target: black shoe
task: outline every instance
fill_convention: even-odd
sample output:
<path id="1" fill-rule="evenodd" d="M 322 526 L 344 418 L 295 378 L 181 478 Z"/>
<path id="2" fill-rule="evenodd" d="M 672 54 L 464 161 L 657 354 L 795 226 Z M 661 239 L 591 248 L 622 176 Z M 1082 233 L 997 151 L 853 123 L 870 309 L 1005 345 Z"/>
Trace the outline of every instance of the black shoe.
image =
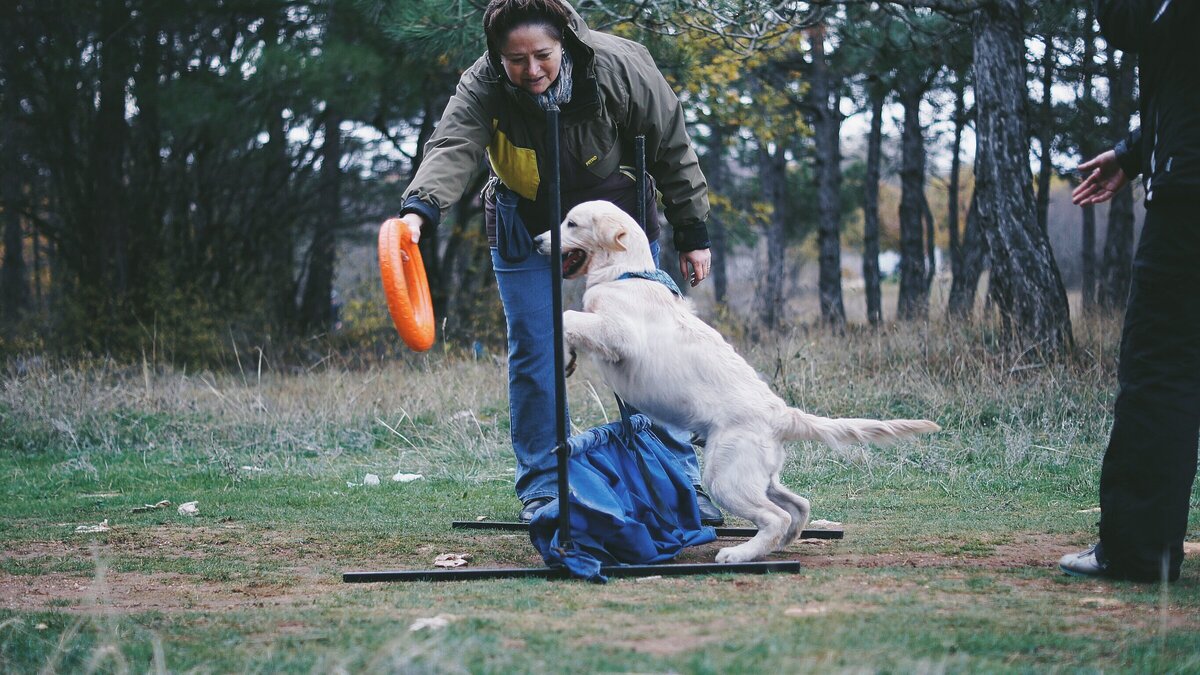
<path id="1" fill-rule="evenodd" d="M 700 485 L 694 486 L 696 492 L 699 511 L 701 518 L 701 524 L 707 526 L 719 526 L 723 525 L 725 521 L 722 513 L 705 492 Z"/>
<path id="2" fill-rule="evenodd" d="M 536 512 L 549 503 L 554 500 L 554 497 L 545 496 L 532 499 L 525 503 L 519 515 L 520 522 L 529 523 L 533 518 Z"/>

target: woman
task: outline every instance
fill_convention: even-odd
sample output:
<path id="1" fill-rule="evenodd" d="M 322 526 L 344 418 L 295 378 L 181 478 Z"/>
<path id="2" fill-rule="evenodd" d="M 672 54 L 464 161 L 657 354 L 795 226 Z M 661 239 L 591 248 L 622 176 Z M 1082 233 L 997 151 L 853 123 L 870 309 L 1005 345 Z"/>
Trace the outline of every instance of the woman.
<path id="1" fill-rule="evenodd" d="M 532 238 L 558 224 L 547 222 L 548 191 L 541 179 L 547 167 L 545 110 L 560 109 L 560 169 L 562 213 L 585 200 L 606 199 L 631 214 L 636 213 L 636 185 L 631 172 L 633 138 L 645 134 L 648 170 L 662 193 L 666 217 L 672 223 L 681 272 L 694 286 L 708 276 L 711 261 L 705 221 L 708 214 L 707 187 L 686 131 L 681 105 L 644 47 L 622 38 L 590 31 L 573 8 L 561 0 L 491 0 L 483 14 L 487 52 L 461 76 L 458 86 L 425 150 L 425 158 L 406 192 L 400 214 L 416 238 L 462 197 L 472 173 L 486 154 L 493 175 L 484 191 L 485 217 L 493 264 L 508 326 L 511 432 L 517 462 L 516 491 L 523 504 L 522 521 L 556 496 L 552 323 L 549 260 L 533 251 Z M 675 434 L 660 434 L 698 487 L 701 478 L 693 448 Z M 659 230 L 653 190 L 648 191 L 646 231 L 657 263 Z M 702 492 L 698 493 L 705 524 L 720 524 L 723 516 Z"/>

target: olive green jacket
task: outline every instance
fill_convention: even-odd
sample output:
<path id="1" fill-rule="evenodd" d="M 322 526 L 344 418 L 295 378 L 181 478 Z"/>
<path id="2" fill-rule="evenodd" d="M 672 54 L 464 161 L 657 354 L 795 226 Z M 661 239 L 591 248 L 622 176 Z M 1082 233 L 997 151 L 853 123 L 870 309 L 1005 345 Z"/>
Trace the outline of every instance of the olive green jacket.
<path id="1" fill-rule="evenodd" d="M 684 113 L 678 99 L 642 45 L 613 35 L 590 31 L 576 11 L 564 2 L 572 19 L 563 41 L 575 59 L 573 95 L 560 114 L 561 189 L 565 192 L 597 184 L 633 162 L 633 138 L 645 134 L 647 168 L 662 196 L 667 220 L 674 226 L 676 250 L 685 251 L 709 247 L 704 221 L 709 212 L 706 183 L 685 127 Z M 547 170 L 545 113 L 531 96 L 510 83 L 495 52 L 482 55 L 462 76 L 425 150 L 424 160 L 406 191 L 401 213 L 417 212 L 436 225 L 442 213 L 462 198 L 473 171 L 485 154 L 496 177 L 522 198 L 541 203 L 546 197 L 544 176 Z M 543 223 L 534 231 L 545 231 L 549 226 Z"/>

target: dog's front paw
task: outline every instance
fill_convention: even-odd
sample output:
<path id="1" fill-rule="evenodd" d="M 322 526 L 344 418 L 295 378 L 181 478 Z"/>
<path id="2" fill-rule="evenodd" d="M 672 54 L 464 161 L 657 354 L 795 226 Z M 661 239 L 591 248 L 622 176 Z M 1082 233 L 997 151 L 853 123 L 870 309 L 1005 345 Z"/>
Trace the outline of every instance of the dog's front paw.
<path id="1" fill-rule="evenodd" d="M 717 554 L 715 559 L 717 563 L 725 564 L 732 563 L 750 562 L 760 557 L 756 550 L 748 549 L 744 543 L 743 545 L 722 548 Z"/>

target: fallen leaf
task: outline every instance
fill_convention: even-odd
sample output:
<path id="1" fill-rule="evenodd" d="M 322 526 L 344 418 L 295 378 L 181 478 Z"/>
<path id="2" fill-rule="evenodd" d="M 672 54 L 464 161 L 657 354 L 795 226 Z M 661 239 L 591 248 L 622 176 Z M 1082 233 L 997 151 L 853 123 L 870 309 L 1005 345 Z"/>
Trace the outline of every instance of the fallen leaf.
<path id="1" fill-rule="evenodd" d="M 469 554 L 463 553 L 462 554 L 450 553 L 438 555 L 433 562 L 435 567 L 451 568 L 455 568 L 467 565 L 473 557 Z"/>
<path id="2" fill-rule="evenodd" d="M 785 610 L 784 613 L 787 616 L 813 616 L 823 614 L 828 611 L 826 607 L 821 605 L 811 605 L 813 606 L 799 607 L 792 607 Z"/>
<path id="3" fill-rule="evenodd" d="M 35 629 L 40 631 L 48 629 L 48 625 L 45 623 L 38 623 L 35 627 Z"/>
<path id="4" fill-rule="evenodd" d="M 426 629 L 439 629 L 444 628 L 457 619 L 456 616 L 448 614 L 440 614 L 434 617 L 419 618 L 410 625 L 409 632 L 414 632 Z"/>
<path id="5" fill-rule="evenodd" d="M 380 480 L 378 475 L 369 473 L 364 476 L 363 485 L 368 486 L 374 486 L 380 484 Z"/>
<path id="6" fill-rule="evenodd" d="M 110 531 L 109 521 L 105 518 L 102 522 L 96 525 L 80 525 L 75 528 L 75 533 L 100 533 Z"/>
<path id="7" fill-rule="evenodd" d="M 1079 514 L 1100 513 L 1102 508 L 1098 507 L 1094 507 L 1092 508 L 1077 510 L 1076 513 Z"/>
<path id="8" fill-rule="evenodd" d="M 424 478 L 423 474 L 406 473 L 401 471 L 394 474 L 391 478 L 392 481 L 399 482 L 410 482 Z"/>
<path id="9" fill-rule="evenodd" d="M 1084 606 L 1101 608 L 1106 607 L 1114 608 L 1125 606 L 1125 603 L 1117 599 L 1097 596 L 1084 597 L 1079 599 L 1079 603 Z"/>
<path id="10" fill-rule="evenodd" d="M 168 500 L 162 500 L 154 504 L 145 504 L 142 506 L 131 509 L 131 513 L 141 513 L 165 508 L 171 506 L 171 502 Z"/>
<path id="11" fill-rule="evenodd" d="M 181 504 L 176 511 L 181 515 L 186 516 L 195 516 L 199 514 L 198 503 L 199 502 L 193 501 Z"/>
<path id="12" fill-rule="evenodd" d="M 480 522 L 484 521 L 488 519 L 488 516 L 482 515 L 475 517 L 476 522 Z"/>

